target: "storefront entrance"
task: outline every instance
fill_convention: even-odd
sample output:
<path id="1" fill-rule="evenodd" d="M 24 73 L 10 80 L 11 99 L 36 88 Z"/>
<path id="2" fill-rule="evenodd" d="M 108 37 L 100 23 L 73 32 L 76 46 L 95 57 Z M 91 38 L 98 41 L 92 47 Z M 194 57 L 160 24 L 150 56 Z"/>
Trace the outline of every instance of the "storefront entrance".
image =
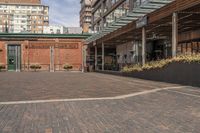
<path id="1" fill-rule="evenodd" d="M 147 61 L 154 61 L 164 59 L 169 58 L 171 55 L 170 51 L 171 47 L 168 40 L 161 39 L 159 40 L 151 40 L 148 42 L 147 49 Z"/>
<path id="2" fill-rule="evenodd" d="M 8 45 L 7 50 L 8 48 L 7 59 L 8 59 L 7 61 L 8 63 L 7 62 L 8 66 L 8 71 L 17 71 L 17 72 L 21 70 L 21 46 L 19 45 Z"/>

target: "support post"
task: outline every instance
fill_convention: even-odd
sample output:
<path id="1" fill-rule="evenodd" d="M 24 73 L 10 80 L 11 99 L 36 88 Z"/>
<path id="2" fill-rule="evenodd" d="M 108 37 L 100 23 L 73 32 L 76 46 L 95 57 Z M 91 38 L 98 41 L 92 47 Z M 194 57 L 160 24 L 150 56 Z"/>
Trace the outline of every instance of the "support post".
<path id="1" fill-rule="evenodd" d="M 1 58 L 4 56 L 1 54 L 3 51 L 4 50 L 0 49 L 0 66 L 2 64 L 3 66 L 3 60 L 2 62 L 1 64 Z"/>
<path id="2" fill-rule="evenodd" d="M 82 45 L 82 72 L 85 72 L 85 68 L 87 67 L 87 61 L 86 63 L 87 57 L 87 51 L 86 53 L 87 46 L 86 45 Z M 87 71 L 87 70 L 86 69 L 86 71 Z"/>
<path id="3" fill-rule="evenodd" d="M 98 57 L 98 52 L 96 44 L 95 46 L 95 70 L 97 70 L 97 66 L 98 60 L 97 62 L 98 58 L 97 55 Z"/>
<path id="4" fill-rule="evenodd" d="M 102 41 L 102 71 L 104 71 L 105 58 L 105 54 L 104 43 Z"/>
<path id="5" fill-rule="evenodd" d="M 28 67 L 28 72 L 30 68 L 30 46 L 28 42 L 28 49 L 27 47 L 28 51 L 27 59 Z"/>
<path id="6" fill-rule="evenodd" d="M 101 16 L 105 15 L 104 14 L 104 11 L 105 7 L 103 6 L 105 6 L 103 2 L 102 1 L 101 8 Z M 101 23 L 100 26 L 101 24 L 100 29 L 101 31 L 104 27 L 104 17 L 101 17 Z"/>
<path id="7" fill-rule="evenodd" d="M 177 53 L 177 49 L 178 37 L 178 17 L 177 13 L 173 13 L 172 18 L 172 57 L 176 57 Z"/>
<path id="8" fill-rule="evenodd" d="M 146 61 L 146 30 L 144 26 L 142 29 L 142 65 L 145 65 Z"/>
<path id="9" fill-rule="evenodd" d="M 135 40 L 134 44 L 135 42 L 135 46 L 136 54 L 135 52 L 136 58 L 136 64 L 140 63 L 139 62 L 139 42 L 138 41 L 136 42 Z"/>
<path id="10" fill-rule="evenodd" d="M 129 11 L 130 13 L 133 9 L 135 5 L 134 5 L 136 2 L 136 0 L 130 0 L 129 3 L 130 7 L 130 11 Z"/>
<path id="11" fill-rule="evenodd" d="M 54 72 L 55 71 L 54 67 L 55 69 L 54 62 L 54 46 L 50 46 L 50 72 Z"/>

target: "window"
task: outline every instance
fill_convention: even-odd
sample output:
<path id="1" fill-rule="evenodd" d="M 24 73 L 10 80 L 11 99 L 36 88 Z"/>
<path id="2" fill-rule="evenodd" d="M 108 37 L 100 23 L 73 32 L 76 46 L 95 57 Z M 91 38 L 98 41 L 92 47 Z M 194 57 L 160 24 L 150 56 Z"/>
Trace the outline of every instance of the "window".
<path id="1" fill-rule="evenodd" d="M 114 10 L 107 16 L 106 15 L 106 20 L 104 24 L 104 26 L 107 26 L 111 23 L 115 21 L 119 18 L 126 15 L 128 13 L 129 9 L 129 0 L 124 1 L 120 6 L 119 6 Z"/>
<path id="2" fill-rule="evenodd" d="M 60 29 L 57 29 L 57 34 L 61 34 L 61 33 Z"/>
<path id="3" fill-rule="evenodd" d="M 35 6 L 33 6 L 32 9 L 37 9 L 37 7 Z"/>
<path id="4" fill-rule="evenodd" d="M 101 11 L 100 7 L 95 11 L 94 16 L 94 21 L 95 21 L 99 18 L 101 17 Z"/>

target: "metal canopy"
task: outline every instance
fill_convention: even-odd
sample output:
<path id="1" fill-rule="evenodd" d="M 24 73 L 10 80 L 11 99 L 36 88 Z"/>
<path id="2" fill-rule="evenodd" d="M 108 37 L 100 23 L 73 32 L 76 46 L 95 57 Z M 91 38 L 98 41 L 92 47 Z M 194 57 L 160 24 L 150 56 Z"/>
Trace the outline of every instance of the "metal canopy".
<path id="1" fill-rule="evenodd" d="M 131 12 L 130 11 L 127 15 L 123 16 L 110 24 L 106 27 L 97 33 L 87 39 L 86 42 L 88 44 L 99 39 L 104 36 L 111 33 L 112 32 L 121 28 L 121 27 L 126 25 L 136 20 L 137 20 L 142 17 L 146 16 L 147 14 L 152 12 L 160 8 L 161 8 L 167 4 L 168 4 L 174 1 L 175 0 L 145 0 L 142 4 L 136 3 L 135 2 L 136 6 Z"/>
<path id="2" fill-rule="evenodd" d="M 115 23 L 111 25 L 115 26 L 125 26 L 127 24 L 123 23 Z"/>
<path id="3" fill-rule="evenodd" d="M 138 8 L 134 8 L 132 12 L 133 13 L 142 13 L 146 14 L 155 10 L 150 9 L 146 9 Z"/>
<path id="4" fill-rule="evenodd" d="M 171 0 L 151 0 L 148 2 L 152 3 L 161 4 L 168 4 L 172 2 Z"/>

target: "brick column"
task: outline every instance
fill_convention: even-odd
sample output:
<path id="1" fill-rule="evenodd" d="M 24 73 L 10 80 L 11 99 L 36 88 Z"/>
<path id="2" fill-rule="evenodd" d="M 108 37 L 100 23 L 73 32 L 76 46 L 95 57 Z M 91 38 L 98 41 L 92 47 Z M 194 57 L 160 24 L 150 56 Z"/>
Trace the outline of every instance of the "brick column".
<path id="1" fill-rule="evenodd" d="M 55 71 L 54 60 L 54 46 L 50 46 L 50 72 L 54 72 Z"/>

